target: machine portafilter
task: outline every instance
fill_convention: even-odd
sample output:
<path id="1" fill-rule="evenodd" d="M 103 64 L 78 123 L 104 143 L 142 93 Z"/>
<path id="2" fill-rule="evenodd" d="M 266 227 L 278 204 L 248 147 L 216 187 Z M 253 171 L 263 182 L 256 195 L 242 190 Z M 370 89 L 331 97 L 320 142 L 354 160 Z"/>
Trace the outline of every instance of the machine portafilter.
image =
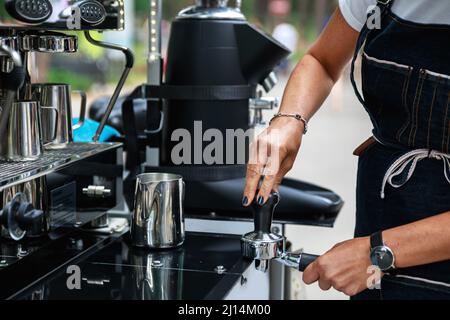
<path id="1" fill-rule="evenodd" d="M 318 258 L 318 256 L 304 253 L 294 253 L 286 252 L 286 239 L 284 236 L 272 233 L 271 229 L 274 211 L 280 200 L 279 193 L 272 193 L 265 205 L 261 206 L 255 201 L 251 204 L 254 216 L 254 220 L 255 230 L 243 236 L 241 240 L 241 249 L 244 257 L 255 260 L 255 266 L 259 271 L 266 272 L 271 260 L 276 260 L 291 268 L 294 268 L 301 272 L 305 271 L 306 268 Z"/>

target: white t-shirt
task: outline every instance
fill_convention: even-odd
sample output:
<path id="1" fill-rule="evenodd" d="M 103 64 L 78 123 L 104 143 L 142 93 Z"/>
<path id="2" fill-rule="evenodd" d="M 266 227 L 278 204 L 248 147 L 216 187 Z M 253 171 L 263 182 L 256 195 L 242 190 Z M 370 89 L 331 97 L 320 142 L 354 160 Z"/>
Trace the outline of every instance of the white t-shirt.
<path id="1" fill-rule="evenodd" d="M 392 9 L 393 13 L 406 20 L 418 23 L 431 24 L 446 24 L 450 25 L 450 0 L 395 0 Z M 357 31 L 361 30 L 367 19 L 367 13 L 370 7 L 376 4 L 377 0 L 339 0 L 340 9 L 348 24 Z"/>

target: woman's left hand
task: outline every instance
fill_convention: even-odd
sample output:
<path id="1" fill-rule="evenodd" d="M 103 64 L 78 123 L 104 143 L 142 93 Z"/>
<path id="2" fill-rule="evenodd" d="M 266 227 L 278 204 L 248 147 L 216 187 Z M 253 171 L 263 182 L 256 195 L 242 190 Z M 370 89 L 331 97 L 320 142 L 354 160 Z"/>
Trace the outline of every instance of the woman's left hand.
<path id="1" fill-rule="evenodd" d="M 358 238 L 356 239 L 347 241 L 337 245 L 324 255 L 320 257 L 304 271 L 303 279 L 306 284 L 311 284 L 318 281 L 321 289 L 326 291 L 333 288 L 349 296 L 354 296 L 369 288 L 370 277 L 373 277 L 373 272 L 369 268 L 372 264 L 370 260 L 370 238 Z"/>

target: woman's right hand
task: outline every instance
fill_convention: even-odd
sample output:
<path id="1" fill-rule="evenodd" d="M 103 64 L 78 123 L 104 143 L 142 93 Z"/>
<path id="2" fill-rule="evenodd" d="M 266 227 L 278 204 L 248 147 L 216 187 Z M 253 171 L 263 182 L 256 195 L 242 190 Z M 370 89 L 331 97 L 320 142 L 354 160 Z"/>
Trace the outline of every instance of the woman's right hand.
<path id="1" fill-rule="evenodd" d="M 257 137 L 250 147 L 250 157 L 247 172 L 246 183 L 243 201 L 243 206 L 248 206 L 256 199 L 259 205 L 265 204 L 272 191 L 277 191 L 284 177 L 292 168 L 299 152 L 304 131 L 304 125 L 302 122 L 292 118 L 277 118 L 272 123 L 270 127 Z M 260 185 L 261 178 L 264 179 Z M 259 190 L 258 194 L 255 193 Z"/>

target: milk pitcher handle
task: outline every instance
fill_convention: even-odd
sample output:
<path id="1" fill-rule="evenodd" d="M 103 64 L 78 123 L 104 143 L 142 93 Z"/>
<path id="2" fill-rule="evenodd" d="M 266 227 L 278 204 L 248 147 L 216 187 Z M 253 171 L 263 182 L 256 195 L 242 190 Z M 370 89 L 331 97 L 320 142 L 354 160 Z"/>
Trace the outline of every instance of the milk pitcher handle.
<path id="1" fill-rule="evenodd" d="M 86 118 L 87 104 L 87 96 L 85 92 L 83 91 L 74 91 L 74 93 L 78 93 L 80 95 L 81 99 L 81 103 L 79 120 L 78 123 L 73 126 L 73 130 L 79 129 L 79 128 L 83 126 L 84 123 Z"/>

